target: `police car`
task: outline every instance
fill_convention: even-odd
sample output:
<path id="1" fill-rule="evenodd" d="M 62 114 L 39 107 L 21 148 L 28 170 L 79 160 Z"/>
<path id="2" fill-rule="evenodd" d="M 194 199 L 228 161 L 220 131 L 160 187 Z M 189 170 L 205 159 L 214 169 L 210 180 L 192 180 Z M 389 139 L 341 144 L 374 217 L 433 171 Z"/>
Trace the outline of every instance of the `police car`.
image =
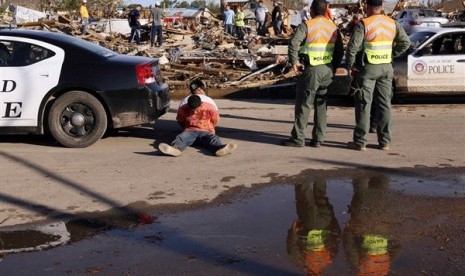
<path id="1" fill-rule="evenodd" d="M 395 83 L 396 93 L 413 93 L 436 94 L 458 94 L 465 93 L 465 29 L 461 28 L 436 28 L 416 33 L 410 36 L 412 46 L 405 54 L 396 59 L 393 64 L 395 75 Z"/>
<path id="2" fill-rule="evenodd" d="M 138 125 L 154 121 L 168 111 L 170 102 L 168 86 L 161 77 L 157 59 L 145 57 L 121 55 L 103 47 L 81 39 L 63 34 L 44 31 L 17 30 L 0 30 L 0 133 L 17 134 L 25 133 L 40 134 L 50 133 L 62 145 L 66 147 L 81 148 L 89 146 L 99 140 L 107 130 Z"/>
<path id="3" fill-rule="evenodd" d="M 412 44 L 409 50 L 393 60 L 394 75 L 394 80 L 393 87 L 395 95 L 414 95 L 418 94 L 441 95 L 465 94 L 465 28 L 432 28 L 411 35 L 410 38 Z M 335 95 L 345 95 L 349 94 L 350 80 L 346 68 L 339 68 L 334 82 L 330 88 L 329 93 Z"/>

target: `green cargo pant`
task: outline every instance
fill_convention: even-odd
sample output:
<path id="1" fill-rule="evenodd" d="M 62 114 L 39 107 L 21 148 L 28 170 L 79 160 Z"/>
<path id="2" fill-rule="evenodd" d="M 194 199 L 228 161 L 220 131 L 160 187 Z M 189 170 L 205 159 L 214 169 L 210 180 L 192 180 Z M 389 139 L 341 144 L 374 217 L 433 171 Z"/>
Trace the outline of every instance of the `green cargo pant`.
<path id="1" fill-rule="evenodd" d="M 377 130 L 378 142 L 380 146 L 385 146 L 391 144 L 391 131 L 392 123 L 391 104 L 392 94 L 393 69 L 391 64 L 381 64 L 379 65 L 367 64 L 356 77 L 356 82 L 360 88 L 354 96 L 355 104 L 355 118 L 356 124 L 353 135 L 353 142 L 360 147 L 367 143 L 367 136 L 370 125 L 370 112 L 373 100 L 377 110 Z"/>
<path id="2" fill-rule="evenodd" d="M 294 126 L 291 135 L 291 139 L 295 142 L 301 144 L 305 144 L 305 130 L 310 116 L 310 112 L 314 107 L 314 116 L 313 120 L 314 124 L 312 132 L 312 140 L 316 142 L 323 142 L 326 131 L 327 122 L 326 105 L 326 95 L 328 86 L 331 84 L 333 76 L 333 70 L 331 65 L 319 65 L 317 66 L 306 66 L 297 83 L 296 91 L 295 116 Z"/>

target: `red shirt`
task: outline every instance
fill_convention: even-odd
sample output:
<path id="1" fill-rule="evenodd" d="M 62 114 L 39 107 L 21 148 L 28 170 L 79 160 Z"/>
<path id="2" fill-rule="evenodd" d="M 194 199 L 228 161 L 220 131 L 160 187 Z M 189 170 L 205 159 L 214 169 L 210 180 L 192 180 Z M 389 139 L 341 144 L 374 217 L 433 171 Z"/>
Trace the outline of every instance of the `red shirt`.
<path id="1" fill-rule="evenodd" d="M 219 114 L 215 107 L 211 103 L 202 102 L 201 106 L 195 111 L 190 109 L 187 104 L 182 106 L 178 110 L 176 120 L 183 125 L 185 131 L 208 131 L 215 134 L 215 127 L 213 123 L 214 120 L 219 121 Z"/>

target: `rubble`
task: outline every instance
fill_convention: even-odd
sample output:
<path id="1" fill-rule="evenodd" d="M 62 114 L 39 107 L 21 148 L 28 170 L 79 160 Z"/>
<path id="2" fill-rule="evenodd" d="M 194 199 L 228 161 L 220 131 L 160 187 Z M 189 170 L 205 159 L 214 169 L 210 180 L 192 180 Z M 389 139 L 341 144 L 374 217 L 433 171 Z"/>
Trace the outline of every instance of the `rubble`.
<path id="1" fill-rule="evenodd" d="M 279 55 L 287 54 L 287 38 L 279 38 L 261 37 L 249 34 L 243 42 L 224 32 L 218 21 L 212 20 L 205 24 L 190 22 L 183 27 L 175 26 L 170 26 L 163 29 L 164 42 L 162 47 L 157 48 L 149 46 L 150 34 L 150 26 L 146 24 L 141 26 L 141 45 L 132 44 L 128 42 L 128 33 L 105 32 L 109 19 L 95 21 L 90 24 L 87 35 L 82 36 L 79 21 L 70 19 L 65 15 L 61 15 L 54 19 L 41 19 L 36 22 L 19 23 L 16 27 L 22 29 L 45 30 L 63 33 L 81 38 L 101 45 L 121 54 L 146 56 L 163 59 L 160 65 L 164 76 L 174 93 L 178 93 L 184 95 L 187 90 L 186 83 L 194 77 L 202 77 L 210 88 L 231 91 L 266 85 L 271 85 L 290 75 L 283 75 L 288 72 L 290 68 L 276 63 L 276 59 Z M 255 74 L 250 71 L 271 65 L 275 70 L 262 70 Z"/>

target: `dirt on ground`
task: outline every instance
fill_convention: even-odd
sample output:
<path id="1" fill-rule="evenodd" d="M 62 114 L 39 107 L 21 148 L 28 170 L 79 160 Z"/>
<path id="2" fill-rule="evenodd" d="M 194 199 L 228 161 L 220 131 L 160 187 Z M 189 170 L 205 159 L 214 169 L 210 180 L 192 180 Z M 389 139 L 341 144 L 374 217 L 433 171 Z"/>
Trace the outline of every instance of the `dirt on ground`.
<path id="1" fill-rule="evenodd" d="M 280 146 L 280 141 L 289 137 L 292 127 L 294 106 L 292 100 L 217 100 L 222 118 L 216 132 L 223 141 L 236 141 L 240 147 L 233 154 L 219 158 L 199 148 L 187 148 L 179 158 L 163 156 L 156 148 L 160 142 L 168 143 L 181 131 L 174 120 L 177 102 L 172 103 L 173 110 L 156 123 L 155 127 L 145 126 L 121 130 L 106 137 L 89 148 L 81 149 L 63 148 L 48 138 L 40 136 L 17 135 L 0 137 L 0 178 L 0 227 L 50 220 L 70 214 L 101 211 L 137 203 L 141 206 L 154 206 L 166 204 L 185 204 L 211 201 L 221 194 L 235 187 L 250 187 L 255 184 L 269 183 L 273 178 L 294 176 L 309 168 L 322 171 L 346 169 L 369 168 L 380 170 L 403 168 L 465 168 L 463 138 L 465 134 L 465 110 L 462 105 L 395 105 L 394 110 L 393 140 L 390 151 L 378 150 L 376 134 L 370 134 L 367 152 L 360 152 L 347 149 L 347 142 L 351 140 L 354 123 L 353 107 L 329 106 L 328 111 L 328 126 L 326 139 L 321 148 L 289 148 Z M 459 203 L 449 199 L 437 199 L 433 206 L 441 206 L 441 210 L 452 210 L 444 219 L 461 221 L 462 212 L 451 212 L 462 208 Z M 409 205 L 417 214 L 419 223 L 430 223 L 435 220 L 424 220 L 428 215 L 427 210 L 416 210 L 414 205 Z M 450 239 L 460 234 L 460 228 L 450 228 Z M 310 138 L 311 124 L 306 137 Z M 451 242 L 449 246 L 456 246 Z"/>

